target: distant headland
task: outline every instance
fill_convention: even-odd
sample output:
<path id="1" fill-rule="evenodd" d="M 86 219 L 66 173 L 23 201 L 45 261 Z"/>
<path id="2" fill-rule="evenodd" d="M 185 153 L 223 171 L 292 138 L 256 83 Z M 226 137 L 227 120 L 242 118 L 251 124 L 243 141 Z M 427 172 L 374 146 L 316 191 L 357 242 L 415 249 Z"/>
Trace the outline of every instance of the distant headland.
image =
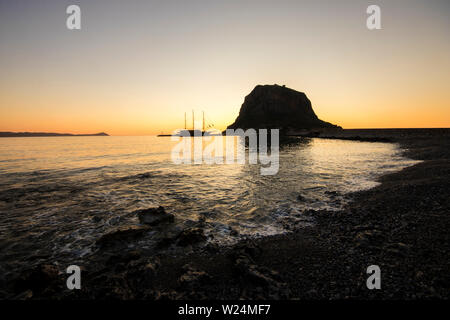
<path id="1" fill-rule="evenodd" d="M 59 133 L 37 132 L 0 132 L 0 137 L 49 137 L 70 136 L 109 136 L 108 134 L 103 132 L 92 134 L 81 134 Z"/>

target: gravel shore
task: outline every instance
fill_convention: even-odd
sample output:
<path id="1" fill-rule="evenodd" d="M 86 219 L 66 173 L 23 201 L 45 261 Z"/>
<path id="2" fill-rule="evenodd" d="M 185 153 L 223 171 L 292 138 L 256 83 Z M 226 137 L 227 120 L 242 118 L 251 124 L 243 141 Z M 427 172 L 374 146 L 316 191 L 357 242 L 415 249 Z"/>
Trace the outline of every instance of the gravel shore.
<path id="1" fill-rule="evenodd" d="M 65 288 L 66 274 L 53 265 L 43 265 L 24 274 L 6 287 L 2 293 L 6 298 L 25 299 L 53 298 L 57 299 L 259 299 L 448 299 L 450 284 L 449 234 L 450 228 L 450 129 L 392 129 L 388 130 L 343 130 L 339 136 L 332 135 L 321 137 L 397 142 L 407 157 L 424 161 L 399 172 L 383 176 L 378 187 L 354 194 L 354 201 L 339 212 L 313 211 L 304 212 L 315 219 L 315 226 L 293 230 L 290 234 L 245 241 L 231 247 L 201 246 L 181 255 L 153 255 L 140 251 L 117 251 L 107 249 L 82 270 L 82 289 L 70 291 Z M 378 265 L 381 270 L 381 290 L 369 290 L 366 285 L 367 269 L 371 265 Z"/>

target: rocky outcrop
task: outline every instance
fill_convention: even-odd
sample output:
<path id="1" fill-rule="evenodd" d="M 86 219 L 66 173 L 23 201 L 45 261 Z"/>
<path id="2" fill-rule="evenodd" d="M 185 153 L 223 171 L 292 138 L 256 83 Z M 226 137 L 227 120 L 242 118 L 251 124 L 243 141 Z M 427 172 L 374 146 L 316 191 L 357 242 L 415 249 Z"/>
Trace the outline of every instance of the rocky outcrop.
<path id="1" fill-rule="evenodd" d="M 142 227 L 140 226 L 132 226 L 127 228 L 119 228 L 111 232 L 105 234 L 99 238 L 96 242 L 97 245 L 101 247 L 108 247 L 113 246 L 119 243 L 125 244 L 129 241 L 135 240 L 141 237 L 151 229 L 147 226 Z"/>
<path id="2" fill-rule="evenodd" d="M 246 96 L 240 110 L 239 115 L 233 124 L 227 127 L 230 129 L 236 129 L 240 128 L 245 129 L 251 128 L 260 129 L 266 128 L 276 129 L 274 128 L 289 130 L 302 129 L 341 128 L 337 126 L 319 119 L 313 110 L 310 101 L 305 94 L 283 86 L 273 85 L 259 85 L 254 88 L 250 94 Z"/>
<path id="3" fill-rule="evenodd" d="M 138 217 L 141 224 L 145 224 L 154 226 L 164 222 L 173 222 L 175 217 L 171 214 L 166 212 L 164 208 L 165 207 L 160 206 L 159 207 L 143 209 L 134 212 Z"/>
<path id="4" fill-rule="evenodd" d="M 52 295 L 60 284 L 59 281 L 59 272 L 57 266 L 53 264 L 41 264 L 23 271 L 17 278 L 13 280 L 12 286 L 15 293 L 20 293 L 13 298 L 16 300 L 24 300 L 31 299 L 35 295 Z"/>
<path id="5" fill-rule="evenodd" d="M 196 228 L 190 228 L 182 231 L 180 235 L 178 236 L 178 240 L 177 244 L 181 246 L 183 246 L 192 245 L 197 243 L 206 241 L 207 239 L 202 228 L 194 227 Z"/>

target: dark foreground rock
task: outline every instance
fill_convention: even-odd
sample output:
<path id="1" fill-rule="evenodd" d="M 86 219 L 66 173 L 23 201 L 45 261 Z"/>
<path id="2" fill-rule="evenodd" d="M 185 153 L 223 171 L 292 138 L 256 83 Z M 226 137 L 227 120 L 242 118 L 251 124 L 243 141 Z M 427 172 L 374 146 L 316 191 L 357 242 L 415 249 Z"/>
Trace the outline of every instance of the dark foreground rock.
<path id="1" fill-rule="evenodd" d="M 184 246 L 190 245 L 201 242 L 206 241 L 207 238 L 204 233 L 203 229 L 196 227 L 192 228 L 190 228 L 182 231 L 178 237 L 177 245 Z"/>
<path id="2" fill-rule="evenodd" d="M 12 289 L 14 295 L 15 293 L 14 299 L 24 300 L 33 298 L 35 295 L 36 297 L 49 295 L 51 296 L 60 291 L 62 286 L 59 275 L 59 271 L 56 265 L 50 264 L 40 264 L 40 265 L 25 271 L 20 274 L 13 284 Z"/>
<path id="3" fill-rule="evenodd" d="M 144 209 L 133 212 L 138 216 L 140 223 L 154 226 L 159 224 L 162 223 L 169 222 L 173 222 L 174 218 L 173 214 L 167 213 L 164 208 L 165 207 L 159 206 L 160 207 L 150 208 Z"/>

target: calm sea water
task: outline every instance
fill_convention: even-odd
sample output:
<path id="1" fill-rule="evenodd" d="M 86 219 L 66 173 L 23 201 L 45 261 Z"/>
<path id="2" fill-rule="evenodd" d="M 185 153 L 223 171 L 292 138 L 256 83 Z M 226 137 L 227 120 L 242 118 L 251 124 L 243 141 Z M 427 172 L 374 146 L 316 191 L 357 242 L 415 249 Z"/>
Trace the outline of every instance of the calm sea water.
<path id="1" fill-rule="evenodd" d="M 212 242 L 229 243 L 244 237 L 283 233 L 295 225 L 312 223 L 301 214 L 306 209 L 340 209 L 348 200 L 347 193 L 377 186 L 376 178 L 386 173 L 399 170 L 416 162 L 402 157 L 395 145 L 386 143 L 372 143 L 317 139 L 305 139 L 280 151 L 280 166 L 278 174 L 273 176 L 261 176 L 259 165 L 240 164 L 210 165 L 173 165 L 169 154 L 174 144 L 169 138 L 147 137 L 35 137 L 31 138 L 0 138 L 0 260 L 6 261 L 42 255 L 54 257 L 63 256 L 80 258 L 95 251 L 95 241 L 104 234 L 117 228 L 138 224 L 137 217 L 130 213 L 138 209 L 161 205 L 176 216 L 175 225 L 181 229 L 201 219 L 205 220 L 205 230 Z M 151 248 L 155 232 L 149 232 L 138 245 Z M 306 200 L 301 202 L 297 198 L 300 193 Z"/>

